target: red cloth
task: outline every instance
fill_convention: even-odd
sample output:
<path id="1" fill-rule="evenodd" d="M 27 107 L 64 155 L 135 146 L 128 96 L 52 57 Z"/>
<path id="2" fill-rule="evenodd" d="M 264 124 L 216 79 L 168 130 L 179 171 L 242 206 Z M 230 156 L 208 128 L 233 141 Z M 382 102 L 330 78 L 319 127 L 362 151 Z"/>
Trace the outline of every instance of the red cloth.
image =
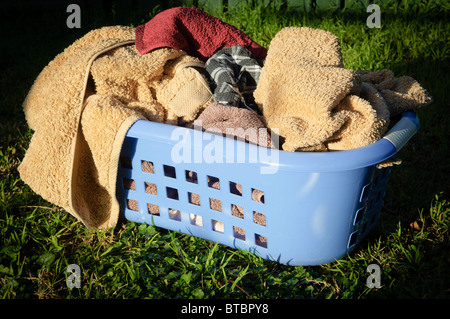
<path id="1" fill-rule="evenodd" d="M 221 49 L 237 45 L 247 48 L 257 59 L 265 59 L 267 53 L 267 49 L 254 42 L 249 36 L 235 27 L 228 24 L 196 8 L 182 7 L 176 7 L 164 11 L 158 14 L 152 19 L 145 24 L 136 27 L 135 34 L 136 38 L 135 43 L 137 49 L 141 55 L 145 54 L 155 49 L 163 47 L 169 47 L 182 50 L 191 55 L 205 61 L 217 51 Z"/>

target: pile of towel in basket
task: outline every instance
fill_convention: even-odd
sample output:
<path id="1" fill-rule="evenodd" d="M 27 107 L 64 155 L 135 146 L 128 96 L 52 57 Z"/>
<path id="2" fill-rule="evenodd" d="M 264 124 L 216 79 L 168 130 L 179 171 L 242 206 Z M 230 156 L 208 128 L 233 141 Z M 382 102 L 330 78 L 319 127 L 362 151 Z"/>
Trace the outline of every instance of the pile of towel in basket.
<path id="1" fill-rule="evenodd" d="M 410 76 L 395 77 L 391 71 L 356 71 L 344 68 L 338 38 L 329 32 L 303 27 L 287 27 L 277 33 L 266 50 L 240 30 L 195 8 L 178 7 L 161 12 L 148 22 L 135 28 L 116 26 L 93 30 L 67 48 L 44 68 L 33 85 L 24 103 L 24 110 L 27 121 L 34 133 L 28 150 L 19 168 L 22 179 L 37 193 L 47 200 L 64 208 L 90 228 L 107 228 L 115 226 L 119 213 L 119 205 L 115 197 L 117 170 L 120 151 L 126 132 L 135 121 L 141 119 L 191 127 L 196 120 L 200 120 L 204 129 L 215 129 L 223 132 L 229 127 L 278 129 L 281 145 L 274 145 L 268 135 L 260 139 L 262 145 L 289 151 L 323 151 L 346 150 L 370 144 L 381 138 L 386 131 L 392 118 L 408 110 L 414 110 L 429 103 L 432 97 Z"/>

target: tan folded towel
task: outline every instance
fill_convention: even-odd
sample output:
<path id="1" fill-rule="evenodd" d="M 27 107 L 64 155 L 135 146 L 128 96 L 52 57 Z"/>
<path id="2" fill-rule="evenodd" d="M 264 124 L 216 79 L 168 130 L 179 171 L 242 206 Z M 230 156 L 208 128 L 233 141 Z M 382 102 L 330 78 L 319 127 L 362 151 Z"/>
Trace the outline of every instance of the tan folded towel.
<path id="1" fill-rule="evenodd" d="M 115 187 L 115 170 L 109 170 L 100 174 L 102 179 L 108 179 L 107 185 L 101 185 L 97 180 L 91 151 L 83 135 L 80 125 L 85 96 L 92 93 L 92 88 L 87 90 L 91 64 L 99 55 L 120 46 L 134 43 L 134 29 L 125 27 L 106 27 L 89 33 L 72 44 L 45 67 L 35 81 L 23 105 L 27 123 L 34 132 L 27 152 L 19 168 L 22 180 L 45 199 L 65 209 L 90 227 L 112 226 L 118 215 L 119 207 L 118 203 L 112 200 L 109 195 Z M 112 163 L 118 156 L 123 138 L 128 127 L 135 121 L 143 117 L 138 114 L 124 113 L 122 118 L 116 118 L 109 123 L 116 133 L 112 140 L 101 138 L 108 158 L 107 162 Z M 94 193 L 99 196 L 94 198 Z"/>
<path id="2" fill-rule="evenodd" d="M 141 110 L 152 109 L 151 117 L 155 115 L 159 118 L 164 118 L 165 123 L 174 124 L 193 121 L 199 113 L 212 102 L 213 98 L 206 79 L 198 69 L 204 70 L 204 63 L 198 59 L 187 55 L 182 51 L 168 48 L 157 49 L 141 56 L 134 45 L 115 49 L 103 55 L 94 61 L 91 70 L 95 83 L 97 93 L 110 95 L 119 99 L 129 106 Z"/>
<path id="3" fill-rule="evenodd" d="M 357 71 L 363 81 L 375 88 L 378 91 L 385 101 L 389 110 L 391 117 L 397 116 L 407 111 L 414 111 L 431 103 L 433 99 L 429 94 L 416 80 L 409 76 L 403 76 L 396 78 L 392 71 L 384 69 L 385 70 L 374 71 L 374 72 L 366 70 Z"/>
<path id="4" fill-rule="evenodd" d="M 346 150 L 364 146 L 379 140 L 387 131 L 391 116 L 400 114 L 407 110 L 414 110 L 428 103 L 431 99 L 426 92 L 416 81 L 409 77 L 394 78 L 392 72 L 385 70 L 378 72 L 348 70 L 343 67 L 340 45 L 337 37 L 326 31 L 308 28 L 288 27 L 279 31 L 271 41 L 265 63 L 254 96 L 269 128 L 279 128 L 283 151 L 313 151 Z"/>
<path id="5" fill-rule="evenodd" d="M 90 228 L 100 228 L 113 227 L 117 222 L 120 208 L 116 198 L 116 181 L 120 150 L 127 131 L 134 122 L 140 119 L 177 122 L 180 118 L 184 121 L 192 120 L 203 107 L 210 104 L 213 99 L 204 79 L 196 68 L 204 65 L 196 59 L 187 56 L 185 52 L 168 48 L 161 48 L 143 56 L 139 55 L 134 47 L 134 28 L 115 26 L 91 31 L 60 54 L 42 71 L 31 88 L 23 106 L 28 124 L 35 131 L 28 150 L 19 168 L 22 179 L 37 193 L 47 200 L 65 209 Z"/>
<path id="6" fill-rule="evenodd" d="M 265 118 L 269 128 L 278 128 L 284 142 L 282 146 L 283 150 L 292 151 L 320 151 L 327 150 L 326 142 L 331 138 L 347 139 L 351 147 L 355 147 L 372 142 L 365 140 L 367 133 L 363 137 L 357 136 L 357 132 L 351 135 L 340 132 L 342 128 L 358 119 L 358 111 L 371 115 L 368 104 L 356 97 L 349 97 L 353 94 L 359 94 L 361 90 L 361 81 L 356 72 L 343 68 L 339 41 L 334 35 L 326 31 L 307 28 L 287 27 L 277 33 L 270 43 L 266 60 L 254 96 Z M 362 123 L 366 127 L 370 127 L 373 123 L 373 116 Z"/>
<path id="7" fill-rule="evenodd" d="M 375 89 L 366 83 L 362 83 L 359 95 L 348 95 L 341 101 L 334 111 L 338 112 L 346 117 L 345 123 L 334 135 L 324 142 L 328 150 L 347 150 L 367 145 L 380 139 L 387 131 L 390 120 L 390 114 L 383 98 Z"/>

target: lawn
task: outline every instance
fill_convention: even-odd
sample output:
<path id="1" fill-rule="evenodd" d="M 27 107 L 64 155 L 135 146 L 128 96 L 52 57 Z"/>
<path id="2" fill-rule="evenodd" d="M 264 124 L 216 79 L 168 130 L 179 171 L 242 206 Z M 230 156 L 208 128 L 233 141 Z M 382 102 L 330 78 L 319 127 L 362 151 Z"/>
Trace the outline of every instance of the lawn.
<path id="1" fill-rule="evenodd" d="M 62 209 L 44 200 L 21 181 L 17 168 L 26 151 L 33 132 L 27 127 L 21 106 L 30 87 L 42 68 L 67 46 L 90 30 L 106 25 L 138 25 L 146 22 L 156 13 L 177 3 L 172 1 L 156 6 L 126 8 L 116 0 L 112 7 L 100 7 L 88 12 L 82 11 L 81 29 L 66 28 L 66 6 L 42 7 L 37 5 L 21 7 L 2 5 L 0 22 L 2 34 L 0 80 L 2 93 L 0 100 L 0 297 L 5 298 L 210 298 L 274 299 L 295 298 L 367 299 L 380 298 L 429 299 L 450 297 L 450 249 L 448 228 L 450 223 L 449 142 L 450 131 L 449 66 L 450 42 L 449 1 L 386 1 L 381 6 L 381 28 L 368 28 L 365 21 L 369 15 L 361 1 L 351 8 L 306 12 L 284 5 L 262 5 L 262 1 L 240 7 L 230 5 L 226 10 L 204 9 L 244 31 L 260 44 L 267 46 L 274 35 L 284 26 L 307 26 L 330 31 L 340 38 L 345 67 L 357 70 L 391 69 L 396 76 L 409 75 L 418 80 L 433 96 L 434 103 L 418 112 L 422 128 L 399 154 L 404 163 L 393 168 L 380 221 L 369 236 L 348 256 L 330 264 L 311 267 L 291 267 L 263 260 L 245 251 L 239 251 L 197 238 L 147 225 L 123 221 L 112 231 L 88 230 Z M 69 275 L 66 268 L 72 264 L 80 265 L 81 275 L 80 288 L 68 288 L 66 280 Z M 381 276 L 381 287 L 368 288 L 369 264 L 378 264 Z"/>

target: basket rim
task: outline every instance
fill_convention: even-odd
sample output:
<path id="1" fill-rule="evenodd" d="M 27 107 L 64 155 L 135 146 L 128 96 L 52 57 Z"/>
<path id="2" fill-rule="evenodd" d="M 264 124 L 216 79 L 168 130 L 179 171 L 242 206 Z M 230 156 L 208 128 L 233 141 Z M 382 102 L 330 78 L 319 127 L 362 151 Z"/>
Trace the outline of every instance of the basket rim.
<path id="1" fill-rule="evenodd" d="M 245 149 L 246 153 L 246 158 L 250 154 L 260 154 L 259 151 L 268 152 L 275 152 L 278 159 L 278 163 L 272 163 L 260 158 L 256 161 L 250 161 L 245 165 L 256 165 L 260 166 L 275 165 L 277 170 L 288 171 L 328 172 L 349 170 L 372 166 L 380 163 L 395 155 L 409 140 L 419 129 L 419 120 L 415 112 L 408 112 L 403 114 L 399 121 L 379 140 L 369 145 L 349 150 L 326 152 L 292 152 L 276 149 L 269 149 L 265 147 L 230 138 L 212 133 L 207 132 L 203 132 L 190 128 L 144 120 L 139 120 L 132 124 L 125 137 L 132 138 L 141 138 L 159 143 L 176 145 L 176 141 L 171 138 L 174 130 L 178 130 L 188 136 L 193 132 L 198 132 L 195 134 L 201 134 L 205 140 L 218 139 L 223 139 L 223 142 L 232 143 L 235 149 Z M 399 145 L 388 138 L 401 130 L 405 130 L 405 126 L 409 131 L 401 135 L 403 139 Z"/>

